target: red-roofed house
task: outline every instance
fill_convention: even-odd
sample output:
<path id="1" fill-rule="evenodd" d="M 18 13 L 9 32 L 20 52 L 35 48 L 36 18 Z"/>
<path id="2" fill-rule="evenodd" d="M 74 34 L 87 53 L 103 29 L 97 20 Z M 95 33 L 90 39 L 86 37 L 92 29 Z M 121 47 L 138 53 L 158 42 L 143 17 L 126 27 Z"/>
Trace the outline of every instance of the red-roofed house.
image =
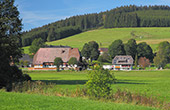
<path id="1" fill-rule="evenodd" d="M 80 59 L 80 53 L 78 49 L 79 48 L 69 48 L 71 47 L 64 48 L 58 47 L 60 48 L 40 48 L 34 56 L 33 61 L 34 68 L 41 68 L 45 67 L 48 68 L 53 68 L 57 66 L 54 66 L 54 59 L 57 57 L 63 58 L 62 59 L 64 63 L 64 64 L 68 63 L 69 59 L 72 57 L 78 58 L 77 59 L 78 62 Z"/>
<path id="2" fill-rule="evenodd" d="M 99 48 L 98 50 L 100 51 L 100 55 L 102 55 L 105 51 L 105 53 L 108 52 L 108 48 Z"/>

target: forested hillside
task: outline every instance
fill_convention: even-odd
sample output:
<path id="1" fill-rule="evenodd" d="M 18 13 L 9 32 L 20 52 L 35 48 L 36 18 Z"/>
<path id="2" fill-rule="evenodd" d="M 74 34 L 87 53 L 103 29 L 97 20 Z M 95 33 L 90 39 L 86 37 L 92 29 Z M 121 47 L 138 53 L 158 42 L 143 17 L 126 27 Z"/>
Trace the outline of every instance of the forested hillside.
<path id="1" fill-rule="evenodd" d="M 131 6 L 124 6 L 117 8 L 113 9 L 109 11 L 98 13 L 88 14 L 75 16 L 49 24 L 39 28 L 33 29 L 28 32 L 23 32 L 22 39 L 22 46 L 26 46 L 30 45 L 35 38 L 41 38 L 45 41 L 52 41 L 68 37 L 82 32 L 83 31 L 85 31 L 101 27 L 105 28 L 124 27 L 169 27 L 170 25 L 170 7 L 168 6 L 140 6 L 140 7 L 133 5 L 129 5 Z"/>

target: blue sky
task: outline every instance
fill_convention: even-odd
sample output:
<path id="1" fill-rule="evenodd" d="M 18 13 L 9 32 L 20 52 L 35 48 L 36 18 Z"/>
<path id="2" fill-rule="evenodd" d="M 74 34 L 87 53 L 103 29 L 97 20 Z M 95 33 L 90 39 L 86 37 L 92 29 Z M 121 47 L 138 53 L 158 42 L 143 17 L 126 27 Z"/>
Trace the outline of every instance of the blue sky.
<path id="1" fill-rule="evenodd" d="M 15 0 L 15 5 L 18 5 L 18 9 L 20 13 L 20 17 L 22 20 L 23 26 L 23 30 L 29 30 L 38 27 L 40 27 L 46 24 L 53 22 L 70 17 L 76 15 L 80 15 L 90 13 L 100 13 L 98 12 L 109 10 L 118 7 L 126 5 L 130 5 L 130 4 L 139 6 L 142 5 L 166 5 L 170 4 L 170 0 Z"/>

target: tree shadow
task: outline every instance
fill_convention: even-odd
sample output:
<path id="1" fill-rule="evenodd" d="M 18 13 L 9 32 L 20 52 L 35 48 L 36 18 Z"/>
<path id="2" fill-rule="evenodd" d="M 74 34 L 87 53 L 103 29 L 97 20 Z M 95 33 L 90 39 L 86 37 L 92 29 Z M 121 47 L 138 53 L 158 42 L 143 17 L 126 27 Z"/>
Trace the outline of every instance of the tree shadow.
<path id="1" fill-rule="evenodd" d="M 88 80 L 39 80 L 48 84 L 50 83 L 62 85 L 68 84 L 66 85 L 74 85 L 81 84 L 81 85 L 85 84 Z M 145 81 L 141 81 L 141 82 L 138 80 L 117 80 L 115 84 L 147 84 Z"/>
<path id="2" fill-rule="evenodd" d="M 128 80 L 124 79 L 126 80 L 117 80 L 115 84 L 148 84 L 146 82 L 148 81 L 145 81 L 141 80 L 143 81 L 137 80 Z"/>
<path id="3" fill-rule="evenodd" d="M 50 83 L 64 85 L 64 84 L 73 85 L 80 84 L 84 84 L 88 81 L 86 80 L 39 80 L 46 83 L 48 83 L 46 84 Z"/>

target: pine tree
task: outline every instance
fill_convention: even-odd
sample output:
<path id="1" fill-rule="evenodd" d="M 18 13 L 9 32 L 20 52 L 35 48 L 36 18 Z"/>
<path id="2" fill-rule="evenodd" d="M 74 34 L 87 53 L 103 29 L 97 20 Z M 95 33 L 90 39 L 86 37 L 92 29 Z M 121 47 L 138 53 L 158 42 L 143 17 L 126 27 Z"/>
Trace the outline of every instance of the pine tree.
<path id="1" fill-rule="evenodd" d="M 50 41 L 54 41 L 55 39 L 55 31 L 54 27 L 51 27 L 48 33 L 47 41 L 50 42 Z"/>

